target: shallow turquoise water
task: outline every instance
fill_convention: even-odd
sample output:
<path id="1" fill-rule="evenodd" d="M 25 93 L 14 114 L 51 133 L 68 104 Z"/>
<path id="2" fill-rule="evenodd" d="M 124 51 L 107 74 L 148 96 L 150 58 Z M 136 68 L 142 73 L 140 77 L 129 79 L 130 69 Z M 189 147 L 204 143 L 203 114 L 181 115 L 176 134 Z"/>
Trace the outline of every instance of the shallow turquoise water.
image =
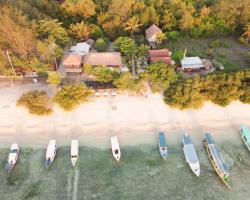
<path id="1" fill-rule="evenodd" d="M 230 169 L 232 191 L 230 191 L 224 186 L 215 173 L 209 161 L 205 150 L 202 145 L 197 148 L 201 164 L 201 177 L 197 178 L 191 171 L 185 161 L 181 146 L 169 146 L 169 157 L 165 162 L 161 159 L 156 146 L 144 145 L 129 147 L 122 147 L 122 158 L 119 164 L 112 158 L 111 151 L 88 147 L 81 147 L 79 161 L 75 169 L 72 168 L 69 157 L 70 147 L 60 147 L 55 161 L 50 169 L 46 170 L 44 165 L 45 149 L 21 149 L 20 159 L 12 174 L 7 174 L 5 168 L 8 151 L 7 149 L 0 150 L 0 200 L 20 200 L 24 199 L 35 200 L 70 200 L 90 200 L 94 199 L 107 200 L 159 200 L 165 199 L 170 200 L 200 200 L 204 199 L 209 200 L 236 200 L 234 199 L 246 200 L 250 199 L 250 154 L 243 145 L 237 146 L 227 143 L 218 144 Z"/>

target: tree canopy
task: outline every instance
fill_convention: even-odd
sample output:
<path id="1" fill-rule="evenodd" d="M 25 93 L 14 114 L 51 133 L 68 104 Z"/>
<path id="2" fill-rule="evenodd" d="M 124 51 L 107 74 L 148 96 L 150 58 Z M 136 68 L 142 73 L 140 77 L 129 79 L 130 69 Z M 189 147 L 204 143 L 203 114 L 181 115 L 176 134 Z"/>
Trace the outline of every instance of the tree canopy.
<path id="1" fill-rule="evenodd" d="M 198 76 L 191 78 L 185 80 L 181 78 L 177 81 L 171 84 L 169 88 L 165 90 L 164 99 L 165 103 L 171 105 L 169 106 L 176 107 L 181 109 L 190 108 L 198 108 L 202 106 L 205 101 L 210 101 L 221 106 L 226 106 L 235 100 L 240 100 L 244 103 L 249 103 L 250 97 L 250 89 L 249 85 L 250 81 L 250 75 L 249 71 L 243 71 L 227 73 L 216 73 L 210 74 L 204 77 Z"/>
<path id="2" fill-rule="evenodd" d="M 83 85 L 75 85 L 67 84 L 69 85 L 65 85 L 60 89 L 58 90 L 54 97 L 54 101 L 64 110 L 66 111 L 70 111 L 82 103 L 86 102 L 89 100 L 92 93 L 90 89 L 87 86 Z"/>
<path id="3" fill-rule="evenodd" d="M 50 106 L 49 107 L 50 102 L 49 98 L 46 93 L 45 91 L 34 90 L 23 94 L 18 100 L 17 102 L 17 106 L 22 106 L 28 109 L 28 110 L 30 114 L 41 115 L 48 115 L 52 113 L 52 110 Z"/>
<path id="4" fill-rule="evenodd" d="M 164 89 L 168 88 L 171 83 L 175 82 L 175 81 L 177 77 L 174 67 L 175 66 L 166 66 L 166 64 L 161 62 L 154 62 L 147 67 L 146 70 L 143 75 L 144 77 L 145 78 L 150 82 L 151 86 L 153 92 L 158 92 Z"/>

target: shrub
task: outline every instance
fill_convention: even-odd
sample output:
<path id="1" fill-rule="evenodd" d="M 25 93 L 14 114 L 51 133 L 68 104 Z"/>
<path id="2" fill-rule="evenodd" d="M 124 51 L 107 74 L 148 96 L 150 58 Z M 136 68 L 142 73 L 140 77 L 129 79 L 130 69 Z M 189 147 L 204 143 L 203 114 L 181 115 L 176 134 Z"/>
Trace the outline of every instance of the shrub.
<path id="1" fill-rule="evenodd" d="M 119 74 L 116 70 L 108 68 L 105 66 L 98 66 L 94 67 L 90 65 L 84 65 L 84 72 L 95 77 L 96 81 L 103 83 L 106 83 L 114 81 L 117 77 L 118 79 Z"/>
<path id="2" fill-rule="evenodd" d="M 176 64 L 179 64 L 181 60 L 182 59 L 183 59 L 184 52 L 181 50 L 175 50 L 172 55 L 172 59 L 174 60 Z"/>
<path id="3" fill-rule="evenodd" d="M 108 39 L 106 38 L 101 38 L 97 39 L 94 45 L 94 47 L 97 51 L 102 52 L 106 50 L 108 46 Z"/>
<path id="4" fill-rule="evenodd" d="M 219 40 L 216 40 L 212 41 L 209 45 L 210 48 L 218 48 L 222 46 L 224 44 Z"/>
<path id="5" fill-rule="evenodd" d="M 73 85 L 69 84 L 64 86 L 58 91 L 57 92 L 54 97 L 54 101 L 63 109 L 66 111 L 70 111 L 82 103 L 87 102 L 89 99 L 92 93 L 92 92 L 87 86 L 82 84 L 77 85 Z"/>
<path id="6" fill-rule="evenodd" d="M 61 76 L 59 72 L 51 71 L 49 72 L 48 73 L 48 77 L 47 81 L 49 84 L 57 86 L 60 85 L 61 81 Z"/>
<path id="7" fill-rule="evenodd" d="M 17 102 L 17 106 L 22 106 L 28 109 L 29 113 L 37 115 L 48 115 L 52 113 L 52 109 L 49 106 L 49 98 L 46 93 L 45 91 L 34 90 L 23 94 L 18 100 Z"/>
<path id="8" fill-rule="evenodd" d="M 145 90 L 144 83 L 143 85 L 143 80 L 139 79 L 133 79 L 133 78 L 132 74 L 128 73 L 123 73 L 119 78 L 114 81 L 114 85 L 116 86 L 118 90 L 126 92 L 134 93 L 138 95 L 142 94 Z"/>
<path id="9" fill-rule="evenodd" d="M 154 62 L 156 63 L 151 63 L 146 69 L 143 75 L 150 83 L 152 91 L 154 92 L 158 92 L 162 90 L 163 89 L 167 89 L 171 83 L 175 81 L 177 77 L 174 67 L 175 66 L 166 66 L 166 64 L 161 62 Z"/>
<path id="10" fill-rule="evenodd" d="M 172 32 L 167 32 L 165 33 L 166 35 L 167 40 L 170 41 L 177 41 L 178 37 L 179 37 L 179 33 L 176 31 L 170 31 Z"/>

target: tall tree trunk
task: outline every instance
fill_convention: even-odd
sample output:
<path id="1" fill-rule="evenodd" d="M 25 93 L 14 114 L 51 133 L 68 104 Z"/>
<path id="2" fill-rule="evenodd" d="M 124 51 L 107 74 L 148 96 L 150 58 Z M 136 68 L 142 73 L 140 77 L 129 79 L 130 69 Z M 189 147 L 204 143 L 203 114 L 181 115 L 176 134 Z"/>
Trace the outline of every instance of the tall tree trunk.
<path id="1" fill-rule="evenodd" d="M 136 77 L 135 67 L 134 62 L 134 55 L 132 53 L 132 60 L 131 58 L 132 62 L 131 60 L 132 64 L 131 62 L 132 66 L 132 72 L 134 80 Z"/>

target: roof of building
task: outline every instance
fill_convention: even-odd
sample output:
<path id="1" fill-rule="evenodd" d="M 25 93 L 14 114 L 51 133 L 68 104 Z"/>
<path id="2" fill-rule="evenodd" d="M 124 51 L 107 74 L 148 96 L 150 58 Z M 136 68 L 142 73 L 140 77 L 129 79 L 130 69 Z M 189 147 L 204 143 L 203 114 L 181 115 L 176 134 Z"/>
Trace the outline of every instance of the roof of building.
<path id="1" fill-rule="evenodd" d="M 81 65 L 82 63 L 82 56 L 80 55 L 74 54 L 70 54 L 66 56 L 63 62 L 63 65 Z"/>
<path id="2" fill-rule="evenodd" d="M 171 54 L 169 50 L 170 49 L 160 49 L 158 50 L 149 50 L 148 52 L 150 57 L 167 57 L 171 56 Z"/>
<path id="3" fill-rule="evenodd" d="M 146 31 L 146 38 L 149 39 L 153 36 L 160 32 L 162 32 L 162 31 L 159 27 L 154 24 L 152 25 L 147 29 L 146 29 L 145 33 Z"/>
<path id="4" fill-rule="evenodd" d="M 91 46 L 87 43 L 85 42 L 81 43 L 77 43 L 77 45 L 76 46 L 72 46 L 70 50 L 71 52 L 82 53 L 88 53 Z"/>
<path id="5" fill-rule="evenodd" d="M 197 68 L 203 67 L 203 63 L 201 59 L 198 57 L 184 57 L 181 61 L 181 63 L 182 67 Z"/>
<path id="6" fill-rule="evenodd" d="M 119 52 L 92 52 L 88 54 L 87 54 L 84 59 L 84 64 L 97 65 L 115 66 L 121 66 L 122 63 L 121 58 L 121 53 Z"/>
<path id="7" fill-rule="evenodd" d="M 156 62 L 161 61 L 168 65 L 170 65 L 172 63 L 171 60 L 172 62 L 171 57 L 151 57 L 150 60 L 152 62 Z"/>

